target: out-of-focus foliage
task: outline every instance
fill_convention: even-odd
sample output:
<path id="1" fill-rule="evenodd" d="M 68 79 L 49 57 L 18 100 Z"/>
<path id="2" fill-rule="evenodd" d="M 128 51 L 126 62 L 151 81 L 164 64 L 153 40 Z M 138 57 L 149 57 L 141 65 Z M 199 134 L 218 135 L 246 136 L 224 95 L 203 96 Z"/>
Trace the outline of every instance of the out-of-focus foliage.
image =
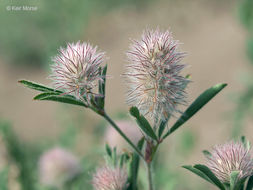
<path id="1" fill-rule="evenodd" d="M 0 135 L 3 137 L 4 143 L 7 149 L 7 153 L 8 165 L 4 166 L 6 167 L 0 171 L 0 190 L 11 189 L 8 187 L 8 183 L 10 180 L 8 174 L 10 165 L 15 165 L 18 170 L 18 182 L 22 190 L 51 190 L 51 188 L 44 186 L 39 182 L 38 163 L 41 154 L 46 150 L 57 145 L 64 147 L 72 148 L 73 145 L 76 138 L 76 134 L 77 130 L 72 128 L 66 128 L 60 136 L 59 139 L 55 139 L 54 141 L 47 140 L 47 143 L 33 142 L 35 143 L 26 143 L 17 136 L 12 129 L 12 126 L 7 122 L 0 121 Z M 92 189 L 90 182 L 91 178 L 90 171 L 94 170 L 97 159 L 94 159 L 93 153 L 91 152 L 80 158 L 81 164 L 81 174 L 77 177 L 70 181 L 66 185 L 66 189 L 72 190 Z"/>
<path id="2" fill-rule="evenodd" d="M 7 168 L 3 169 L 0 173 L 0 189 L 3 190 L 8 190 L 8 169 Z"/>
<path id="3" fill-rule="evenodd" d="M 30 190 L 34 190 L 35 188 L 34 184 L 35 178 L 35 173 L 34 166 L 36 165 L 36 161 L 35 161 L 38 154 L 37 155 L 36 149 L 32 149 L 34 148 L 22 143 L 16 136 L 12 130 L 10 124 L 6 123 L 0 123 L 0 129 L 4 139 L 8 152 L 8 154 L 13 162 L 15 163 L 19 170 L 19 181 L 22 187 L 22 189 Z"/>
<path id="4" fill-rule="evenodd" d="M 0 54 L 7 62 L 19 65 L 32 65 L 37 66 L 48 65 L 51 56 L 54 55 L 59 47 L 64 45 L 68 42 L 82 40 L 85 32 L 85 27 L 86 27 L 90 17 L 103 14 L 111 9 L 124 5 L 133 5 L 141 8 L 147 2 L 143 0 L 110 0 L 106 1 L 102 0 L 72 0 L 71 2 L 67 0 L 11 0 L 13 1 L 5 0 L 1 0 L 0 23 L 2 27 L 0 31 Z M 7 11 L 7 6 L 24 6 L 22 5 L 35 6 L 39 9 L 36 11 Z"/>
<path id="5" fill-rule="evenodd" d="M 247 43 L 247 48 L 246 46 L 247 50 L 247 54 L 252 64 L 253 62 L 253 30 L 251 36 L 252 34 L 252 36 L 248 38 Z M 253 13 L 253 10 L 252 11 Z M 253 24 L 252 25 L 253 27 Z"/>
<path id="6" fill-rule="evenodd" d="M 239 5 L 239 12 L 241 21 L 245 26 L 246 27 L 250 30 L 252 30 L 253 28 L 253 1 L 251 0 L 241 0 Z"/>
<path id="7" fill-rule="evenodd" d="M 243 92 L 235 95 L 236 107 L 236 108 L 233 114 L 234 114 L 234 117 L 232 135 L 234 137 L 238 137 L 241 135 L 243 127 L 247 124 L 246 123 L 247 119 L 250 118 L 250 117 L 253 112 L 253 85 L 252 78 L 251 76 L 247 76 L 245 77 L 244 78 L 244 83 L 245 88 Z"/>
<path id="8" fill-rule="evenodd" d="M 253 64 L 253 0 L 242 0 L 241 2 L 240 0 L 239 10 L 239 14 L 241 22 L 243 23 L 245 27 L 248 31 L 248 38 L 246 43 L 247 53 L 249 57 L 252 64 Z"/>
<path id="9" fill-rule="evenodd" d="M 19 171 L 18 179 L 22 190 L 54 190 L 39 183 L 38 162 L 43 152 L 55 146 L 60 146 L 68 149 L 74 151 L 76 146 L 76 141 L 80 133 L 79 129 L 74 125 L 76 124 L 63 126 L 63 130 L 59 137 L 52 140 L 49 139 L 41 141 L 36 141 L 32 143 L 26 143 L 14 133 L 10 124 L 6 122 L 0 122 L 0 135 L 4 137 L 4 141 L 7 147 L 10 162 L 9 164 L 13 164 L 17 166 Z M 181 173 L 178 173 L 178 168 L 175 164 L 171 165 L 171 163 L 178 163 L 178 161 L 190 155 L 189 152 L 192 152 L 195 146 L 194 135 L 189 129 L 180 135 L 178 139 L 174 144 L 174 150 L 168 152 L 164 150 L 159 157 L 155 162 L 155 176 L 158 190 L 179 188 L 186 189 L 202 189 L 202 184 L 188 185 L 185 183 L 181 183 L 181 181 L 188 181 L 182 175 Z M 103 161 L 104 156 L 101 153 L 105 156 L 106 151 L 95 147 L 102 147 L 94 144 L 84 155 L 80 157 L 82 174 L 66 184 L 64 188 L 70 190 L 93 190 L 91 182 L 92 174 L 95 170 L 95 168 L 100 166 L 99 161 Z M 5 186 L 8 190 L 8 173 L 9 165 L 7 165 L 0 173 L 0 189 L 5 190 Z M 146 187 L 146 173 L 144 172 L 145 168 L 140 167 L 138 179 L 138 185 L 140 189 Z M 139 168 L 135 166 L 140 164 L 136 155 L 131 155 L 133 156 L 130 160 L 129 177 L 132 171 Z M 132 179 L 130 176 L 129 180 L 135 180 L 138 178 L 134 175 Z M 95 134 L 93 138 L 97 138 Z M 122 153 L 122 150 L 118 151 Z M 98 144 L 102 142 L 97 142 Z"/>
<path id="10" fill-rule="evenodd" d="M 238 137 L 241 135 L 242 129 L 245 124 L 245 122 L 250 114 L 252 113 L 253 105 L 253 85 L 252 80 L 253 80 L 252 76 L 247 76 L 244 85 L 245 87 L 241 94 L 237 95 L 236 98 L 236 105 L 237 103 L 234 113 L 234 120 L 232 132 L 232 136 L 234 137 Z M 242 23 L 248 31 L 248 35 L 246 43 L 246 52 L 251 63 L 252 65 L 253 63 L 253 0 L 243 0 L 239 1 L 239 16 Z M 251 71 L 248 72 L 253 72 L 253 70 Z M 247 75 L 251 75 L 253 74 L 249 74 Z"/>

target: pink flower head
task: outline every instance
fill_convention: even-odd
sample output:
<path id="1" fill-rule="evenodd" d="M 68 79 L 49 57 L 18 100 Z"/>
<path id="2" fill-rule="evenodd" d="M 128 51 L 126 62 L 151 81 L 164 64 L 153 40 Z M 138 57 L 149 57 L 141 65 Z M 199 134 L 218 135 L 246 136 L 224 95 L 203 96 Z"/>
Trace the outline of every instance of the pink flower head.
<path id="1" fill-rule="evenodd" d="M 127 69 L 124 75 L 126 76 L 128 90 L 127 95 L 127 103 L 131 106 L 137 106 L 143 115 L 149 115 L 159 119 L 166 120 L 171 115 L 179 111 L 177 106 L 186 103 L 185 99 L 186 97 L 184 90 L 189 81 L 184 77 L 179 74 L 185 66 L 181 61 L 186 54 L 178 50 L 179 41 L 174 40 L 170 31 L 161 32 L 159 29 L 154 30 L 148 30 L 144 31 L 141 40 L 134 40 L 130 47 L 130 49 L 127 53 L 129 63 L 126 67 Z"/>
<path id="2" fill-rule="evenodd" d="M 125 190 L 125 189 L 127 186 L 127 180 L 128 176 L 126 170 L 122 168 L 111 168 L 106 166 L 106 167 L 101 168 L 97 169 L 96 173 L 93 176 L 92 184 L 96 190 Z"/>
<path id="3" fill-rule="evenodd" d="M 229 183 L 230 179 L 230 176 L 231 172 L 235 171 L 239 171 L 238 180 L 243 179 L 249 176 L 253 175 L 253 158 L 251 153 L 250 150 L 246 149 L 242 143 L 240 142 L 230 142 L 223 145 L 215 146 L 211 152 L 211 156 L 207 156 L 207 165 L 216 176 L 216 177 L 224 183 Z"/>
<path id="4" fill-rule="evenodd" d="M 61 148 L 54 148 L 46 152 L 40 157 L 39 164 L 40 179 L 42 184 L 53 186 L 60 186 L 62 185 L 69 180 L 70 180 L 80 173 L 80 165 L 78 159 L 71 153 Z"/>
<path id="5" fill-rule="evenodd" d="M 102 80 L 102 76 L 100 76 L 99 69 L 101 65 L 105 60 L 105 52 L 97 52 L 97 47 L 94 47 L 88 43 L 81 43 L 79 42 L 75 43 L 68 43 L 66 49 L 60 47 L 59 54 L 52 59 L 54 63 L 51 67 L 52 73 L 50 77 L 53 81 L 53 85 L 58 89 L 63 90 L 67 94 L 73 94 L 76 98 L 84 101 L 84 97 L 86 97 L 86 102 L 89 101 L 89 95 L 96 94 L 92 91 L 97 84 L 98 84 L 98 80 Z"/>

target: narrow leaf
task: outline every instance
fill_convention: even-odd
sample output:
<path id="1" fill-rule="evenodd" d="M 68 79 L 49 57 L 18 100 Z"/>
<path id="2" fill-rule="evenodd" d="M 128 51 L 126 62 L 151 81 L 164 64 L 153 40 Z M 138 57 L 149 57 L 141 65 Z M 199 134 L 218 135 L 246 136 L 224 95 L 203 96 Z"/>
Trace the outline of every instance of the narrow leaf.
<path id="1" fill-rule="evenodd" d="M 219 186 L 219 189 L 224 190 L 225 190 L 225 187 L 224 186 L 220 181 L 212 172 L 207 166 L 198 164 L 193 167 L 199 170 L 207 176 L 218 188 Z"/>
<path id="2" fill-rule="evenodd" d="M 202 172 L 196 168 L 193 167 L 189 165 L 184 165 L 186 166 L 181 166 L 184 168 L 194 173 L 205 180 L 213 184 L 211 180 Z"/>
<path id="3" fill-rule="evenodd" d="M 112 151 L 109 145 L 108 146 L 107 142 L 105 146 L 107 155 L 112 158 Z"/>
<path id="4" fill-rule="evenodd" d="M 107 64 L 103 69 L 101 73 L 102 78 L 103 76 L 103 81 L 99 81 L 99 93 L 105 95 L 105 90 L 106 78 L 107 68 Z"/>
<path id="5" fill-rule="evenodd" d="M 60 94 L 59 93 L 51 92 L 44 92 L 46 93 L 42 93 L 37 95 L 32 99 L 37 100 L 41 100 L 47 97 L 52 96 L 59 96 Z"/>
<path id="6" fill-rule="evenodd" d="M 208 158 L 212 156 L 212 155 L 208 150 L 204 150 L 202 151 L 204 155 L 204 156 Z"/>
<path id="7" fill-rule="evenodd" d="M 119 167 L 122 168 L 125 162 L 125 154 L 123 154 L 120 156 Z"/>
<path id="8" fill-rule="evenodd" d="M 248 180 L 246 188 L 246 190 L 252 190 L 253 188 L 253 174 Z"/>
<path id="9" fill-rule="evenodd" d="M 83 101 L 78 100 L 74 97 L 69 95 L 59 95 L 52 93 L 42 93 L 34 97 L 34 100 L 46 100 L 59 102 L 64 103 L 75 105 L 77 105 L 87 107 L 87 105 L 82 102 Z"/>
<path id="10" fill-rule="evenodd" d="M 140 128 L 149 136 L 153 139 L 155 140 L 159 140 L 158 139 L 151 126 L 144 116 L 141 115 L 137 120 L 137 122 Z"/>
<path id="11" fill-rule="evenodd" d="M 194 115 L 205 105 L 214 97 L 225 87 L 228 85 L 226 84 L 218 84 L 208 89 L 201 94 L 186 110 L 176 122 L 164 136 L 163 138 L 165 138 L 172 133 L 187 121 Z"/>
<path id="12" fill-rule="evenodd" d="M 137 107 L 131 107 L 129 111 L 131 115 L 135 117 L 136 118 L 140 116 L 140 115 L 139 111 Z"/>
<path id="13" fill-rule="evenodd" d="M 153 139 L 157 141 L 158 139 L 156 135 L 151 126 L 144 116 L 139 114 L 139 111 L 137 107 L 133 107 L 131 108 L 130 109 L 130 114 L 135 117 L 138 125 L 144 133 Z"/>
<path id="14" fill-rule="evenodd" d="M 159 139 L 161 137 L 163 133 L 167 123 L 167 121 L 161 121 L 159 128 L 158 135 Z"/>
<path id="15" fill-rule="evenodd" d="M 107 65 L 106 65 L 101 72 L 102 80 L 99 80 L 99 94 L 103 96 L 101 97 L 96 98 L 99 100 L 97 100 L 98 102 L 98 106 L 102 109 L 104 109 L 105 99 L 105 91 L 106 79 Z"/>
<path id="16" fill-rule="evenodd" d="M 251 146 L 249 141 L 247 140 L 245 136 L 243 136 L 241 137 L 241 141 L 243 144 L 245 149 L 249 150 Z"/>
<path id="17" fill-rule="evenodd" d="M 130 164 L 130 172 L 128 181 L 129 185 L 127 189 L 128 190 L 137 190 L 137 184 L 138 174 L 140 158 L 138 154 L 134 152 L 133 155 L 132 160 Z M 139 150 L 142 150 L 144 143 L 144 138 L 140 138 L 142 139 L 139 141 L 137 146 Z"/>
<path id="18" fill-rule="evenodd" d="M 23 80 L 22 80 L 18 81 L 18 82 L 31 89 L 32 89 L 43 92 L 53 92 L 64 93 L 58 90 L 53 89 L 49 87 L 45 86 L 41 84 L 36 83 L 31 81 Z"/>

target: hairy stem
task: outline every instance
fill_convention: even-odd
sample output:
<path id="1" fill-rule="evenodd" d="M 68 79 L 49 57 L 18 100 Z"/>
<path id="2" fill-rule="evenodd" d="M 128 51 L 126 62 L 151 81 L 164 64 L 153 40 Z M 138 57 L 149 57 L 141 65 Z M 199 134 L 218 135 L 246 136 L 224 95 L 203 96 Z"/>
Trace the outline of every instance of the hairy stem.
<path id="1" fill-rule="evenodd" d="M 151 164 L 152 162 L 148 163 L 147 164 L 147 169 L 148 175 L 147 173 L 148 177 L 149 190 L 154 190 L 153 184 L 152 171 L 152 165 Z"/>
<path id="2" fill-rule="evenodd" d="M 122 137 L 123 138 L 124 138 L 131 147 L 137 152 L 140 157 L 144 159 L 144 157 L 140 150 L 135 146 L 137 145 L 134 145 L 134 144 L 121 130 L 111 118 L 105 113 L 101 114 L 99 114 L 103 117 L 109 122 L 112 126 Z"/>

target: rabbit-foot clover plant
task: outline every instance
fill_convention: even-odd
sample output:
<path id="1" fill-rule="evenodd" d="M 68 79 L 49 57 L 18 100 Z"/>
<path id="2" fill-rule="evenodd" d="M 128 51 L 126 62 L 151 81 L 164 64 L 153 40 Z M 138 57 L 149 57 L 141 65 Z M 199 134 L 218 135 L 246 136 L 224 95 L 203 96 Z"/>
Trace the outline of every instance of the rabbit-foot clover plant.
<path id="1" fill-rule="evenodd" d="M 207 166 L 198 164 L 194 166 L 182 166 L 185 168 L 196 174 L 211 183 L 215 185 L 222 190 L 228 189 L 229 190 L 239 190 L 244 189 L 249 190 L 253 188 L 253 155 L 250 147 L 250 143 L 243 136 L 241 141 L 235 142 L 233 141 L 220 145 L 214 147 L 211 152 L 204 150 L 203 152 L 207 160 Z"/>
<path id="2" fill-rule="evenodd" d="M 126 189 L 128 176 L 126 170 L 122 168 L 114 168 L 106 166 L 98 169 L 97 168 L 96 174 L 94 174 L 92 183 L 93 183 L 94 188 L 97 190 L 122 190 Z"/>
<path id="3" fill-rule="evenodd" d="M 146 163 L 149 188 L 149 190 L 153 190 L 154 186 L 152 176 L 152 163 L 158 147 L 163 141 L 167 137 L 186 122 L 227 85 L 225 84 L 218 84 L 206 90 L 183 112 L 179 110 L 179 105 L 186 105 L 186 99 L 187 95 L 185 90 L 190 81 L 190 75 L 184 76 L 180 73 L 186 66 L 181 62 L 186 53 L 179 51 L 179 42 L 174 40 L 170 31 L 161 31 L 157 29 L 155 30 L 145 30 L 140 40 L 133 40 L 130 49 L 127 53 L 129 64 L 126 65 L 126 72 L 122 75 L 125 79 L 128 90 L 126 95 L 127 103 L 131 106 L 130 113 L 135 119 L 143 135 L 137 144 L 132 141 L 109 116 L 106 112 L 105 107 L 105 92 L 107 65 L 103 66 L 106 60 L 105 53 L 97 50 L 97 48 L 87 43 L 71 43 L 67 44 L 67 48 L 60 48 L 58 55 L 52 59 L 54 63 L 51 67 L 52 73 L 50 77 L 53 81 L 53 88 L 25 80 L 18 81 L 27 87 L 42 92 L 33 98 L 36 100 L 48 100 L 82 106 L 92 110 L 108 121 L 111 125 L 126 141 L 134 150 L 131 161 L 131 167 L 128 178 L 128 185 L 127 190 L 137 190 L 137 177 L 140 157 Z M 168 126 L 168 122 L 171 116 L 178 117 L 177 121 L 172 126 Z M 106 167 L 106 169 L 100 170 L 106 172 L 117 172 Z M 143 143 L 146 147 L 142 150 Z"/>
<path id="4" fill-rule="evenodd" d="M 60 48 L 59 55 L 56 56 L 51 60 L 55 63 L 51 67 L 52 73 L 50 77 L 53 82 L 53 86 L 57 89 L 63 90 L 66 94 L 70 94 L 81 100 L 87 104 L 90 103 L 90 95 L 92 94 L 96 95 L 92 90 L 98 85 L 97 81 L 103 81 L 103 77 L 100 73 L 100 68 L 101 64 L 105 61 L 105 53 L 97 51 L 97 47 L 93 47 L 88 43 L 82 43 L 78 42 L 75 44 L 67 44 L 67 49 Z"/>
<path id="5" fill-rule="evenodd" d="M 128 177 L 127 166 L 129 162 L 129 157 L 127 153 L 124 153 L 120 155 L 117 154 L 117 150 L 115 146 L 112 150 L 108 145 L 106 145 L 107 153 L 106 159 L 106 163 L 103 167 L 97 168 L 96 172 L 93 174 L 92 183 L 95 190 L 126 190 L 128 186 Z"/>

